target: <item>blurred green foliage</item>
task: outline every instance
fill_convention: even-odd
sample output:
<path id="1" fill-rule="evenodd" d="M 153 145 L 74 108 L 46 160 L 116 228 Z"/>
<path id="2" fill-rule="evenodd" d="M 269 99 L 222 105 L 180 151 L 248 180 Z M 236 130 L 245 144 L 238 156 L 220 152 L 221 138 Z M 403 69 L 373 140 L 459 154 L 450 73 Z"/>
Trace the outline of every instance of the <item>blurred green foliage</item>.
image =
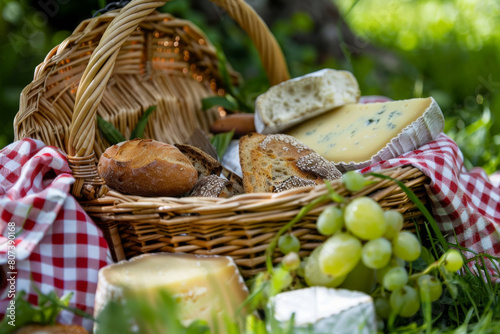
<path id="1" fill-rule="evenodd" d="M 356 34 L 377 46 L 391 50 L 403 62 L 404 66 L 387 72 L 385 76 L 373 77 L 377 71 L 374 67 L 376 63 L 371 59 L 356 60 L 352 62 L 352 70 L 360 82 L 362 92 L 380 94 L 396 99 L 426 96 L 433 96 L 441 107 L 447 120 L 445 132 L 456 141 L 465 157 L 466 167 L 480 166 L 490 173 L 499 170 L 500 138 L 500 3 L 496 0 L 407 0 L 403 1 L 395 0 L 335 0 L 345 19 Z"/>
<path id="2" fill-rule="evenodd" d="M 467 167 L 480 166 L 490 173 L 500 169 L 500 18 L 500 3 L 495 0 L 333 0 L 338 7 L 348 25 L 358 37 L 349 48 L 345 47 L 343 59 L 331 57 L 321 61 L 317 50 L 312 44 L 295 42 L 294 35 L 310 33 L 319 22 L 314 22 L 306 13 L 296 12 L 290 17 L 275 22 L 270 28 L 282 47 L 293 78 L 326 67 L 351 70 L 358 80 L 363 95 L 383 95 L 396 99 L 402 99 L 432 95 L 441 107 L 447 120 L 446 133 L 458 143 L 464 154 Z M 105 0 L 84 1 L 53 0 L 58 9 L 39 6 L 49 1 L 3 0 L 0 4 L 3 19 L 0 23 L 1 62 L 0 73 L 0 103 L 2 107 L 2 130 L 0 134 L 0 148 L 13 140 L 12 121 L 18 108 L 20 91 L 31 81 L 36 65 L 40 63 L 51 48 L 61 42 L 80 21 L 105 5 Z M 258 55 L 246 34 L 221 11 L 218 23 L 208 22 L 204 12 L 193 10 L 195 0 L 175 0 L 166 4 L 161 10 L 190 20 L 199 26 L 213 43 L 223 50 L 230 64 L 242 74 L 244 95 L 251 99 L 267 89 L 269 85 L 261 66 Z M 369 52 L 374 45 L 381 53 Z"/>

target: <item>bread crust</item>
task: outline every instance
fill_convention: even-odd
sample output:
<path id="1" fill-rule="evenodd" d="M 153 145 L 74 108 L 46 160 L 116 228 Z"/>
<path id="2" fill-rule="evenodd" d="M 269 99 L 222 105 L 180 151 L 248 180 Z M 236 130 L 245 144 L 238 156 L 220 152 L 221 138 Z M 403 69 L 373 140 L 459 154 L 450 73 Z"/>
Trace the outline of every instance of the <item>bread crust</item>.
<path id="1" fill-rule="evenodd" d="M 334 108 L 351 103 L 357 103 L 360 97 L 359 85 L 353 74 L 347 71 L 330 69 L 324 69 L 306 75 L 288 80 L 272 87 L 264 93 L 258 96 L 255 102 L 255 127 L 257 132 L 265 134 L 282 133 L 286 130 L 309 119 L 324 113 Z"/>
<path id="2" fill-rule="evenodd" d="M 324 183 L 324 180 L 334 180 L 342 176 L 333 163 L 326 160 L 304 144 L 292 137 L 284 134 L 268 135 L 253 133 L 240 138 L 240 160 L 243 176 L 243 186 L 246 193 L 263 192 L 277 192 L 296 187 Z"/>
<path id="3" fill-rule="evenodd" d="M 191 190 L 198 180 L 198 173 L 192 164 L 177 148 L 172 145 L 148 139 L 134 139 L 110 147 L 102 154 L 98 164 L 98 172 L 109 187 L 122 193 L 143 196 L 180 196 Z"/>

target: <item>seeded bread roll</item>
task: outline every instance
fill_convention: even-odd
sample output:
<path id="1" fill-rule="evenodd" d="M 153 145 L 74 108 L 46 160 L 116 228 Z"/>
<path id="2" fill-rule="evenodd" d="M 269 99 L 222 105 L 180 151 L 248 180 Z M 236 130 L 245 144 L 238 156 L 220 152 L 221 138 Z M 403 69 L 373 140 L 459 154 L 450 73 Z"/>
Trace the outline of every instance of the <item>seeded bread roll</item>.
<path id="1" fill-rule="evenodd" d="M 268 135 L 253 133 L 241 138 L 239 147 L 241 168 L 243 173 L 243 185 L 245 193 L 266 192 L 278 192 L 295 187 L 324 183 L 324 180 L 333 180 L 341 177 L 342 175 L 335 166 L 333 162 L 328 161 L 302 143 L 290 136 L 282 134 Z"/>
<path id="2" fill-rule="evenodd" d="M 198 180 L 198 173 L 190 161 L 174 146 L 149 139 L 134 139 L 109 147 L 102 155 L 98 164 L 98 172 L 109 187 L 122 193 L 143 196 L 180 196 L 191 190 Z"/>
<path id="3" fill-rule="evenodd" d="M 228 198 L 233 196 L 232 182 L 224 178 L 211 174 L 213 175 L 203 176 L 194 187 L 189 195 L 193 197 L 213 197 Z"/>
<path id="4" fill-rule="evenodd" d="M 334 108 L 347 104 L 357 103 L 360 97 L 360 92 L 357 80 L 351 72 L 331 69 L 325 69 L 285 81 L 272 87 L 266 92 L 257 97 L 255 104 L 255 127 L 257 132 L 265 134 L 282 133 L 287 129 L 306 120 L 314 117 Z"/>

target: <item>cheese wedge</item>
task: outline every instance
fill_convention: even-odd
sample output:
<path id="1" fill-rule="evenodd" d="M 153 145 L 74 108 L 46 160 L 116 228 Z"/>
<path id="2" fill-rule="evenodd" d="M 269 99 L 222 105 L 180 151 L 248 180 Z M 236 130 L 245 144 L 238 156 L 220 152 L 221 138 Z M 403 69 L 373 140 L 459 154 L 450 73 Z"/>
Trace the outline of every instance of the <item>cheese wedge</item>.
<path id="1" fill-rule="evenodd" d="M 271 311 L 275 320 L 281 328 L 288 328 L 292 316 L 294 314 L 293 333 L 324 334 L 350 334 L 354 333 L 367 334 L 375 334 L 377 331 L 375 311 L 373 300 L 370 296 L 364 293 L 342 289 L 336 289 L 316 286 L 307 288 L 289 291 L 278 294 L 270 300 Z"/>
<path id="2" fill-rule="evenodd" d="M 303 123 L 286 132 L 296 138 L 327 159 L 336 163 L 339 170 L 344 171 L 363 168 L 377 161 L 390 159 L 416 149 L 434 139 L 444 130 L 444 117 L 438 105 L 434 99 L 430 97 L 380 103 L 358 104 L 352 104 L 339 107 Z"/>
<path id="3" fill-rule="evenodd" d="M 126 291 L 141 295 L 146 299 L 154 300 L 159 290 L 164 290 L 170 293 L 178 303 L 181 322 L 186 325 L 197 319 L 205 320 L 212 325 L 214 320 L 223 321 L 224 317 L 235 319 L 238 307 L 240 307 L 248 295 L 248 290 L 232 258 L 221 256 L 206 256 L 186 254 L 156 253 L 140 255 L 129 260 L 109 265 L 101 269 L 98 276 L 98 284 L 95 301 L 95 318 L 108 302 L 112 300 L 118 301 L 124 298 Z"/>

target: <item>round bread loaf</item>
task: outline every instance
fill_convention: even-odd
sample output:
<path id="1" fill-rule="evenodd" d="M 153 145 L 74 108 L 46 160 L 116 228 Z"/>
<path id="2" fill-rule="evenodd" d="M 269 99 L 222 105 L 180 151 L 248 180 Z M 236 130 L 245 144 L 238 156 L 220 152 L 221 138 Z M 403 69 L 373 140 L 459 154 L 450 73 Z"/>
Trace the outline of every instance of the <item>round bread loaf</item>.
<path id="1" fill-rule="evenodd" d="M 122 193 L 143 196 L 180 196 L 191 190 L 198 180 L 198 173 L 192 164 L 175 146 L 149 139 L 134 139 L 109 147 L 102 155 L 98 164 L 98 173 L 109 187 Z"/>

